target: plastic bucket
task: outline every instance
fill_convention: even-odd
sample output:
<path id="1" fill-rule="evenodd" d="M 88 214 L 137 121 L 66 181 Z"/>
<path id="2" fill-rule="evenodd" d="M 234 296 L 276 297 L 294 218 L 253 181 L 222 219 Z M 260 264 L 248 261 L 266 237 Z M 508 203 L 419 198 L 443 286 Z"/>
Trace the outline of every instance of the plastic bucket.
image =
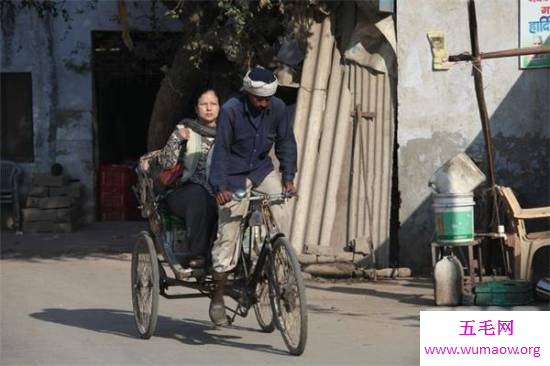
<path id="1" fill-rule="evenodd" d="M 486 180 L 486 177 L 470 158 L 465 153 L 461 153 L 448 161 L 434 173 L 429 182 L 429 186 L 437 193 L 451 193 L 455 194 L 470 193 L 480 184 Z"/>
<path id="2" fill-rule="evenodd" d="M 463 194 L 434 194 L 434 201 L 433 206 L 435 214 L 436 237 L 436 241 L 442 243 L 455 243 L 472 241 L 474 236 L 473 208 L 474 206 L 473 193 L 465 193 Z"/>

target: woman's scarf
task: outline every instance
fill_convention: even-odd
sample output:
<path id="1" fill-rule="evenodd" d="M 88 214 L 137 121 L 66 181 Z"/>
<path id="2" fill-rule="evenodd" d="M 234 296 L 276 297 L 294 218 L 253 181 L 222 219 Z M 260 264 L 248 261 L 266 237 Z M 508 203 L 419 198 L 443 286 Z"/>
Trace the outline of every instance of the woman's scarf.
<path id="1" fill-rule="evenodd" d="M 216 133 L 216 128 L 207 126 L 200 122 L 194 119 L 185 119 L 180 123 L 182 123 L 188 128 L 201 135 L 201 136 L 214 138 Z"/>

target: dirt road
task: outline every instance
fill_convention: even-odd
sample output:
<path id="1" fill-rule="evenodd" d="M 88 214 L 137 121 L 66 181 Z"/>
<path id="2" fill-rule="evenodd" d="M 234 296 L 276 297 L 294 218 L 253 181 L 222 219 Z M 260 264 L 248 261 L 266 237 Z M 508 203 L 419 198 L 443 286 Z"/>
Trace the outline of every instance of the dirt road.
<path id="1" fill-rule="evenodd" d="M 411 279 L 356 283 L 308 281 L 309 335 L 305 353 L 299 357 L 289 356 L 279 333 L 261 334 L 252 313 L 247 319 L 237 319 L 233 326 L 217 328 L 210 323 L 207 312 L 209 299 L 169 300 L 161 298 L 156 333 L 150 340 L 140 340 L 134 328 L 130 287 L 130 261 L 127 253 L 135 227 L 109 229 L 101 226 L 94 230 L 66 236 L 40 235 L 19 237 L 2 235 L 1 286 L 0 365 L 179 365 L 212 364 L 235 365 L 262 364 L 275 365 L 417 365 L 419 361 L 419 310 L 433 309 L 432 286 L 430 279 Z"/>

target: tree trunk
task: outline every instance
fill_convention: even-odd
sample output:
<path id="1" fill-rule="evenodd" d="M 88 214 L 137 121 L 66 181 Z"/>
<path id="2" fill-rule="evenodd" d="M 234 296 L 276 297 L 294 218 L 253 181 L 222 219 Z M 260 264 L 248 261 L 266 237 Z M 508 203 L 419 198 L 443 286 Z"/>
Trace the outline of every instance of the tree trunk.
<path id="1" fill-rule="evenodd" d="M 182 47 L 180 47 L 174 58 L 171 68 L 165 72 L 165 76 L 157 93 L 149 125 L 147 147 L 148 151 L 156 150 L 163 147 L 176 124 L 185 117 L 190 117 L 185 115 L 192 102 L 191 99 L 195 92 L 201 86 L 202 74 L 189 63 L 189 52 Z"/>

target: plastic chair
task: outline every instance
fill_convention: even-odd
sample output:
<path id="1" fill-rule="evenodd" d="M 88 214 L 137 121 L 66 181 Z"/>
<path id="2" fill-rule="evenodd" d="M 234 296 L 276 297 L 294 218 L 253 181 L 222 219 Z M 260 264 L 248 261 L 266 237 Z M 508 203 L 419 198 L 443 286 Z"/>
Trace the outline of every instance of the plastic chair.
<path id="1" fill-rule="evenodd" d="M 19 182 L 22 171 L 18 165 L 12 161 L 0 160 L 0 204 L 12 204 L 15 225 L 14 226 L 16 230 L 20 230 L 21 226 L 21 212 L 19 196 Z"/>
<path id="2" fill-rule="evenodd" d="M 498 192 L 504 203 L 508 220 L 506 227 L 507 241 L 507 245 L 513 247 L 514 251 L 514 277 L 517 279 L 528 280 L 532 280 L 532 269 L 533 259 L 537 250 L 545 246 L 550 246 L 550 231 L 534 232 L 527 232 L 525 226 L 525 220 L 550 218 L 550 206 L 534 208 L 522 208 L 511 188 L 507 187 L 497 186 Z"/>

